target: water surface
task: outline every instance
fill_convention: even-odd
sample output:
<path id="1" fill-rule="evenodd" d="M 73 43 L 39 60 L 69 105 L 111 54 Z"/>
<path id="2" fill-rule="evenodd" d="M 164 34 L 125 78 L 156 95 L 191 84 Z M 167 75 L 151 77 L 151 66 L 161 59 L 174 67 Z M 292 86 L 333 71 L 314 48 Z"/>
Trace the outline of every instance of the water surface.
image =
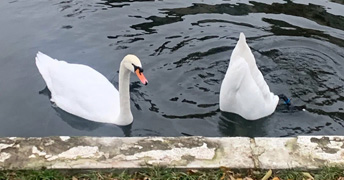
<path id="1" fill-rule="evenodd" d="M 109 136 L 180 136 L 189 135 L 212 136 L 251 136 L 344 135 L 344 11 L 344 3 L 340 1 L 280 1 L 239 1 L 199 0 L 187 1 L 179 0 L 155 1 L 143 0 L 139 1 L 125 0 L 58 0 L 51 1 L 41 0 L 30 1 L 18 0 L 2 0 L 0 4 L 0 136 L 41 136 L 64 135 Z M 103 74 L 118 88 L 118 69 L 121 59 L 128 53 L 134 53 L 141 59 L 149 85 L 142 86 L 134 75 L 131 79 L 131 99 L 134 122 L 131 126 L 121 128 L 114 125 L 91 122 L 71 115 L 53 106 L 46 95 L 45 84 L 34 63 L 34 58 L 37 51 L 41 51 L 55 58 L 73 63 L 86 64 Z M 258 64 L 271 90 L 277 94 L 283 93 L 292 99 L 293 107 L 288 109 L 282 104 L 271 116 L 255 121 L 247 121 L 236 115 L 220 112 L 218 102 L 220 86 L 228 65 L 231 53 L 236 43 L 240 32 L 244 32 Z"/>

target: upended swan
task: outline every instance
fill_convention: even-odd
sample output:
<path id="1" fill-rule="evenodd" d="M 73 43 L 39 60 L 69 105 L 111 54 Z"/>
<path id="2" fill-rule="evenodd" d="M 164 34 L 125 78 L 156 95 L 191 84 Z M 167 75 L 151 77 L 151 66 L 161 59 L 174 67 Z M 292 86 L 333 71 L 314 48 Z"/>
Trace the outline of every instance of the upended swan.
<path id="1" fill-rule="evenodd" d="M 130 107 L 129 82 L 131 72 L 135 73 L 145 86 L 148 82 L 144 75 L 140 60 L 134 55 L 126 55 L 121 62 L 119 72 L 119 91 L 109 82 L 107 78 L 92 68 L 88 66 L 80 64 L 73 64 L 54 59 L 38 51 L 36 58 L 36 65 L 46 84 L 51 93 L 51 101 L 64 111 L 88 120 L 105 123 L 110 123 L 118 125 L 127 125 L 132 123 L 133 119 Z"/>
<path id="2" fill-rule="evenodd" d="M 254 57 L 248 45 L 247 46 L 245 35 L 241 32 L 239 39 L 232 53 L 227 71 L 223 81 L 221 85 L 219 102 L 221 111 L 229 112 L 237 114 L 248 120 L 256 120 L 272 114 L 275 110 L 279 100 L 279 98 L 283 99 L 286 104 L 290 105 L 290 101 L 285 95 L 274 95 L 270 90 L 262 74 L 258 68 Z"/>

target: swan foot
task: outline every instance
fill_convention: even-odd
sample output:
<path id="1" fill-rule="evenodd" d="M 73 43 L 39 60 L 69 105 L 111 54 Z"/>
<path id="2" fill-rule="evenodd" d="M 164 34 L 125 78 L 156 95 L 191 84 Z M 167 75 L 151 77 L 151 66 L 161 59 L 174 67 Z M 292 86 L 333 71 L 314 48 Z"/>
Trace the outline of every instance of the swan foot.
<path id="1" fill-rule="evenodd" d="M 288 97 L 283 94 L 281 94 L 277 96 L 284 101 L 284 105 L 285 104 L 288 106 L 292 105 L 291 104 L 291 102 L 289 101 L 291 101 Z"/>
<path id="2" fill-rule="evenodd" d="M 56 103 L 52 101 L 52 107 L 54 108 L 58 108 L 57 104 Z"/>

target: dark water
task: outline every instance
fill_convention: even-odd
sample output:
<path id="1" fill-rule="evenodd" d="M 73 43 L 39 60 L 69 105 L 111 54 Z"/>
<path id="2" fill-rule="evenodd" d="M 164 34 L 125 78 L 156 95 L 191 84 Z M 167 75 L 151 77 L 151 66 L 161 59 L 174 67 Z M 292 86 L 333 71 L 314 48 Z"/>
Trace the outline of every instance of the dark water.
<path id="1" fill-rule="evenodd" d="M 166 1 L 94 0 L 36 0 L 32 1 L 18 0 L 1 0 L 0 6 L 0 136 L 39 136 L 62 135 L 123 136 L 176 136 L 191 135 L 214 136 L 285 136 L 308 135 L 344 135 L 344 0 L 323 1 L 220 1 L 211 0 L 201 1 L 170 0 Z M 45 84 L 34 63 L 34 57 L 38 50 L 60 60 L 89 65 L 103 74 L 118 87 L 118 69 L 121 59 L 128 53 L 136 54 L 142 61 L 146 76 L 150 83 L 148 86 L 142 86 L 136 77 L 132 76 L 131 95 L 134 122 L 131 127 L 120 128 L 114 125 L 90 122 L 71 115 L 53 106 L 41 90 L 45 88 Z M 284 106 L 279 106 L 273 115 L 257 121 L 246 121 L 235 115 L 220 113 L 218 103 L 220 86 L 228 65 L 231 52 L 238 38 L 240 32 L 244 32 L 270 89 L 277 94 L 283 93 L 292 98 L 293 107 L 289 110 Z"/>

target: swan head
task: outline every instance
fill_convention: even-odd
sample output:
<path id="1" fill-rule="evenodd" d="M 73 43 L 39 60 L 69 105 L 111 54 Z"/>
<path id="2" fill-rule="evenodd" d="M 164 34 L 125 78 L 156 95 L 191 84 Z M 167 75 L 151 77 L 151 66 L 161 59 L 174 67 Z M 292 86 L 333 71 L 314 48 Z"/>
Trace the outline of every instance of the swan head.
<path id="1" fill-rule="evenodd" d="M 141 62 L 137 56 L 129 54 L 130 55 L 126 55 L 122 61 L 123 65 L 130 71 L 133 73 L 135 73 L 140 80 L 144 85 L 146 85 L 148 84 L 148 80 L 144 76 L 142 67 Z"/>

